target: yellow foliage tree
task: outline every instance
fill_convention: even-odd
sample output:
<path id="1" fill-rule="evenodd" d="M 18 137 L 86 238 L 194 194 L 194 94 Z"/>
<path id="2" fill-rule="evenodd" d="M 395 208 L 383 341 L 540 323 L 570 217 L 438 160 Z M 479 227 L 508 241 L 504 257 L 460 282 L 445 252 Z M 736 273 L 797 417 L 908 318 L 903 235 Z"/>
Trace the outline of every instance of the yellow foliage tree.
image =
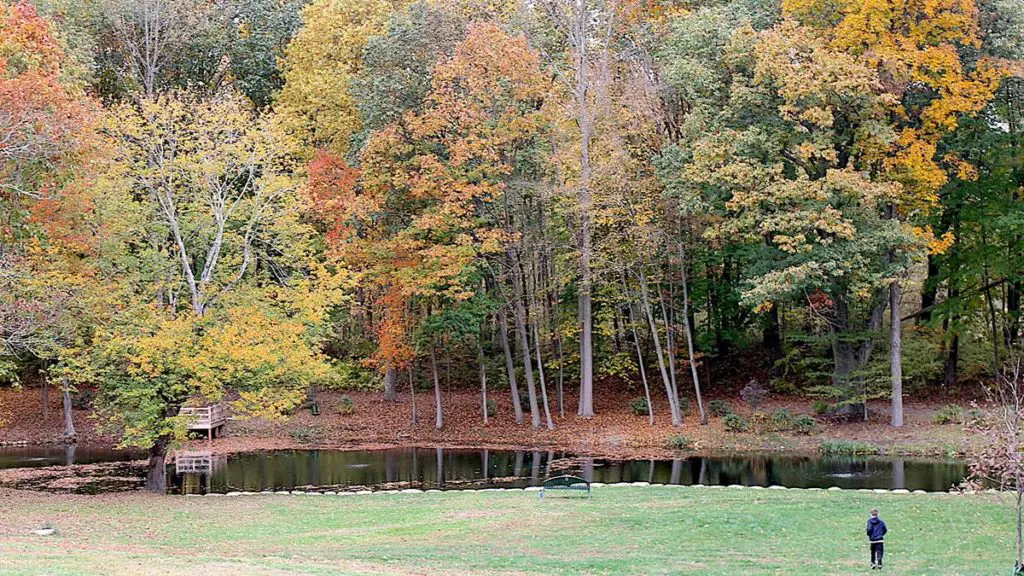
<path id="1" fill-rule="evenodd" d="M 889 113 L 898 133 L 881 164 L 892 179 L 903 184 L 906 194 L 896 202 L 901 211 L 927 210 L 937 205 L 938 191 L 948 180 L 947 171 L 962 173 L 969 170 L 956 157 L 936 158 L 939 141 L 957 128 L 959 117 L 980 112 L 993 97 L 1007 71 L 1002 66 L 983 58 L 972 61 L 963 56 L 965 49 L 977 49 L 982 45 L 978 9 L 974 0 L 783 0 L 784 15 L 794 19 L 823 37 L 833 50 L 850 54 L 875 70 L 885 93 L 890 94 Z"/>
<path id="2" fill-rule="evenodd" d="M 349 138 L 361 128 L 358 108 L 350 90 L 351 79 L 361 69 L 364 47 L 371 36 L 384 33 L 389 15 L 406 4 L 406 0 L 316 0 L 302 11 L 304 24 L 286 50 L 283 68 L 285 83 L 276 105 L 275 126 L 291 154 L 309 161 L 316 149 L 326 149 L 343 156 L 349 149 Z"/>

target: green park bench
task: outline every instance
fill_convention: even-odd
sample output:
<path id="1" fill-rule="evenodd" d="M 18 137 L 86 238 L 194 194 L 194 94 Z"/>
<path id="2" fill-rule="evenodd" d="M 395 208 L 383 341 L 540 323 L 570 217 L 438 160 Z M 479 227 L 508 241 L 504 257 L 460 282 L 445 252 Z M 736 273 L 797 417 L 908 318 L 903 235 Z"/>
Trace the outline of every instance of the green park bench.
<path id="1" fill-rule="evenodd" d="M 559 493 L 569 495 L 580 494 L 590 498 L 591 492 L 591 487 L 589 482 L 582 478 L 576 476 L 566 475 L 546 479 L 543 483 L 539 495 L 542 500 L 547 495 Z"/>

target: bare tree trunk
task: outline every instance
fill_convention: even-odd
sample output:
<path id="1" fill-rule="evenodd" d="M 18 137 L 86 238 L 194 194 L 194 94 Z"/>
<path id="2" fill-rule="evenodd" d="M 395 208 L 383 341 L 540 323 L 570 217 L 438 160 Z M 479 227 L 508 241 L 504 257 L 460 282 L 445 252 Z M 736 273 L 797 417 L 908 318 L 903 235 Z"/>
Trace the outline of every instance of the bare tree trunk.
<path id="1" fill-rule="evenodd" d="M 546 421 L 547 430 L 553 430 L 554 428 L 549 405 L 540 345 L 540 338 L 539 331 L 537 327 L 539 320 L 535 318 L 532 323 L 536 356 L 541 392 L 543 408 Z"/>
<path id="2" fill-rule="evenodd" d="M 384 380 L 384 388 L 385 400 L 393 402 L 397 401 L 397 390 L 398 386 L 397 379 L 397 370 L 389 363 L 387 362 Z"/>
<path id="3" fill-rule="evenodd" d="M 414 362 L 410 361 L 408 368 L 408 373 L 411 401 L 411 416 L 413 425 L 418 425 L 418 418 L 416 401 L 414 380 L 413 376 L 414 368 Z"/>
<path id="4" fill-rule="evenodd" d="M 632 302 L 627 302 L 628 308 L 628 317 L 637 354 L 639 370 L 641 377 L 647 406 L 650 426 L 654 424 L 653 406 L 647 378 L 645 364 L 638 336 Z M 624 276 L 622 279 L 625 295 L 629 300 L 630 296 Z"/>
<path id="5" fill-rule="evenodd" d="M 894 280 L 890 287 L 890 315 L 891 321 L 890 344 L 891 379 L 892 393 L 891 426 L 896 427 L 902 427 L 904 423 L 902 381 L 901 335 L 900 294 L 900 288 L 898 280 Z"/>
<path id="6" fill-rule="evenodd" d="M 524 368 L 524 375 L 527 384 L 528 398 L 530 406 L 531 424 L 534 429 L 538 429 L 540 425 L 540 416 L 532 365 L 530 346 L 525 324 L 525 309 L 523 303 L 523 282 L 519 259 L 514 255 L 510 254 L 510 261 L 514 270 L 513 277 L 513 311 L 518 344 L 521 352 Z"/>
<path id="7" fill-rule="evenodd" d="M 986 256 L 983 262 L 983 280 L 985 288 L 985 295 L 988 309 L 993 350 L 993 374 L 997 379 L 1000 374 L 1000 365 L 1001 367 L 999 348 L 999 331 L 997 325 L 997 319 L 993 299 L 991 293 L 991 284 L 988 269 L 988 261 Z M 987 239 L 987 235 L 983 229 L 981 238 L 983 248 L 987 251 L 988 246 Z"/>
<path id="8" fill-rule="evenodd" d="M 442 411 L 441 394 L 436 357 L 436 348 L 432 343 L 431 348 L 431 364 L 435 396 L 435 428 L 439 430 L 443 427 L 443 418 Z"/>
<path id="9" fill-rule="evenodd" d="M 49 414 L 49 378 L 44 376 L 42 384 L 40 401 L 42 410 L 43 424 L 48 424 Z"/>
<path id="10" fill-rule="evenodd" d="M 558 373 L 557 388 L 558 402 L 560 418 L 564 418 L 564 359 L 562 345 L 562 337 L 560 333 L 557 336 L 557 349 L 559 366 Z"/>
<path id="11" fill-rule="evenodd" d="M 680 239 L 679 248 L 681 272 L 681 278 L 683 293 L 683 304 L 684 308 L 682 318 L 684 329 L 684 333 L 687 343 L 688 361 L 694 386 L 701 425 L 708 425 L 708 416 L 703 406 L 702 393 L 695 360 L 692 329 L 691 330 L 688 285 L 687 264 L 683 242 Z"/>
<path id="12" fill-rule="evenodd" d="M 986 266 L 983 276 L 983 281 L 985 284 L 985 294 L 989 316 L 993 350 L 993 373 L 997 378 L 1000 373 L 1000 359 L 997 320 L 993 299 L 991 293 L 991 289 Z"/>
<path id="13" fill-rule="evenodd" d="M 486 370 L 482 342 L 482 338 L 478 344 L 479 378 L 480 376 L 481 394 L 481 405 L 484 425 L 488 425 L 487 387 Z"/>
<path id="14" fill-rule="evenodd" d="M 581 273 L 578 301 L 579 317 L 581 324 L 581 403 L 578 414 L 586 418 L 593 417 L 593 327 L 591 294 L 592 286 L 591 253 L 592 249 L 591 224 L 592 197 L 590 188 L 591 174 L 590 146 L 593 132 L 593 121 L 588 100 L 588 55 L 590 12 L 586 0 L 576 0 L 573 41 L 576 52 L 576 85 L 575 96 L 577 108 L 577 119 L 581 134 L 580 162 L 581 168 L 578 196 L 580 215 L 580 236 L 579 240 Z"/>
<path id="15" fill-rule="evenodd" d="M 648 292 L 646 275 L 642 271 L 640 274 L 640 285 L 641 301 L 654 342 L 654 346 L 657 354 L 661 374 L 668 398 L 670 407 L 671 418 L 673 426 L 682 426 L 682 416 L 679 408 L 678 399 L 672 389 L 656 324 L 651 309 Z"/>
<path id="16" fill-rule="evenodd" d="M 512 398 L 515 420 L 516 424 L 522 424 L 523 420 L 523 412 L 519 396 L 514 363 L 508 338 L 508 328 L 504 310 L 498 312 L 499 322 L 500 339 L 503 350 L 507 372 Z"/>
<path id="17" fill-rule="evenodd" d="M 72 443 L 76 442 L 76 433 L 73 420 L 72 404 L 69 384 L 65 378 L 62 383 L 63 400 L 64 428 L 64 443 Z"/>
<path id="18" fill-rule="evenodd" d="M 659 283 L 658 292 L 658 300 L 662 317 L 666 332 L 666 356 L 667 354 L 670 381 L 674 396 L 677 400 L 677 405 L 681 406 L 679 389 L 677 383 L 675 361 L 674 359 L 675 355 L 672 331 L 672 326 L 666 307 L 662 291 Z"/>
<path id="19" fill-rule="evenodd" d="M 149 450 L 149 458 L 147 468 L 147 474 L 145 488 L 148 491 L 164 494 L 167 490 L 166 473 L 166 453 L 171 437 L 164 435 L 160 435 Z"/>
<path id="20" fill-rule="evenodd" d="M 949 387 L 953 386 L 957 383 L 958 377 L 959 343 L 959 335 L 954 333 L 946 353 L 946 357 L 944 363 L 944 379 L 943 377 L 944 386 Z"/>

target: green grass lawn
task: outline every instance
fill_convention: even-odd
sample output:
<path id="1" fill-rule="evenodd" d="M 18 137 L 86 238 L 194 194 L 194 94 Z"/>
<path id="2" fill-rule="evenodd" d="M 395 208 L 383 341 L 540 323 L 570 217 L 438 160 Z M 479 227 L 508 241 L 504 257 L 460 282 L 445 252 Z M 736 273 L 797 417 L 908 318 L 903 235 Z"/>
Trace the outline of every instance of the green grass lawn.
<path id="1" fill-rule="evenodd" d="M 995 496 L 899 495 L 869 493 L 663 487 L 595 488 L 592 500 L 553 498 L 541 501 L 531 492 L 484 492 L 342 496 L 161 497 L 138 494 L 79 497 L 0 492 L 0 574 L 199 574 L 516 574 L 778 574 L 814 576 L 870 573 L 863 525 L 870 507 L 878 507 L 891 530 L 886 543 L 887 575 L 1008 575 L 1013 559 L 1013 513 L 1009 499 Z M 59 531 L 48 538 L 28 532 L 49 520 Z"/>

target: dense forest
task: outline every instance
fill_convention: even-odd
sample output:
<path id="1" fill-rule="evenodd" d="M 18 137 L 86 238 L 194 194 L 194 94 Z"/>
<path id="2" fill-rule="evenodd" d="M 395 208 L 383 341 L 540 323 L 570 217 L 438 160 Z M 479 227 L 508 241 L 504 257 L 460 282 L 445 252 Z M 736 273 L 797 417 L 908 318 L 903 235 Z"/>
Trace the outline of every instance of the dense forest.
<path id="1" fill-rule="evenodd" d="M 888 425 L 903 425 L 903 396 L 982 387 L 1024 341 L 1024 3 L 1015 0 L 185 0 L 0 0 L 0 386 L 54 386 L 69 404 L 86 391 L 100 422 L 160 460 L 188 426 L 177 410 L 187 403 L 229 399 L 237 412 L 270 417 L 295 410 L 322 389 L 378 389 L 390 400 L 401 390 L 422 391 L 421 410 L 443 428 L 442 379 L 481 390 L 480 418 L 488 418 L 488 394 L 511 399 L 516 422 L 550 429 L 564 418 L 593 416 L 600 389 L 633 386 L 679 426 L 690 398 L 702 422 L 714 366 L 740 366 L 770 391 L 824 399 L 834 414 L 866 419 L 866 401 L 892 398 Z"/>

